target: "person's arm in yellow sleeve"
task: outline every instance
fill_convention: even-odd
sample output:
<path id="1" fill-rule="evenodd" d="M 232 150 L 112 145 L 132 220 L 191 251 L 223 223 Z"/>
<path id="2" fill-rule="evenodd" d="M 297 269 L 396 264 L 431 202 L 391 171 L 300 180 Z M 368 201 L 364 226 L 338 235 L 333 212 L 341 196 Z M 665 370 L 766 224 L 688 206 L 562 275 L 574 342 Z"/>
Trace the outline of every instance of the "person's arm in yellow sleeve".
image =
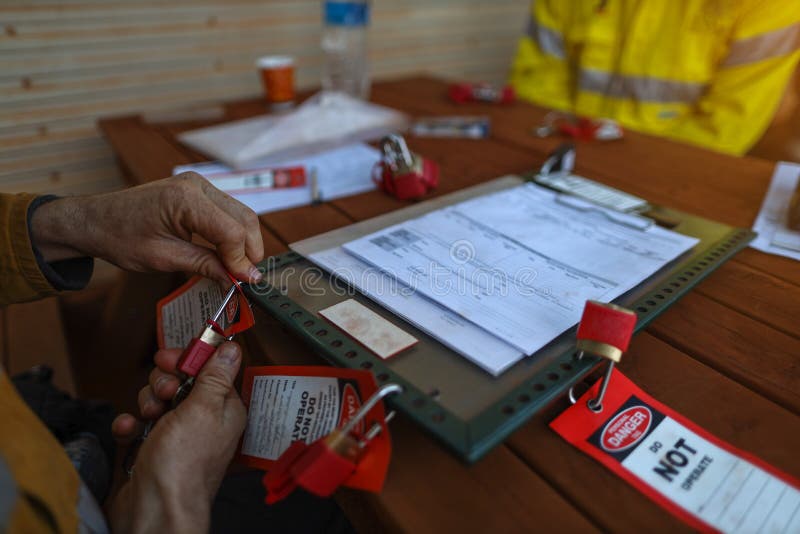
<path id="1" fill-rule="evenodd" d="M 674 128 L 663 132 L 667 137 L 737 155 L 745 154 L 762 135 L 771 122 L 800 58 L 800 3 L 794 2 L 771 1 L 759 3 L 742 12 L 734 29 L 726 54 L 721 61 L 716 74 L 706 92 L 690 114 Z"/>
<path id="2" fill-rule="evenodd" d="M 564 2 L 538 1 L 533 3 L 525 35 L 520 39 L 512 67 L 509 81 L 518 97 L 546 107 L 567 111 L 571 110 L 574 91 L 573 77 L 569 65 L 566 41 L 564 33 L 566 12 Z"/>

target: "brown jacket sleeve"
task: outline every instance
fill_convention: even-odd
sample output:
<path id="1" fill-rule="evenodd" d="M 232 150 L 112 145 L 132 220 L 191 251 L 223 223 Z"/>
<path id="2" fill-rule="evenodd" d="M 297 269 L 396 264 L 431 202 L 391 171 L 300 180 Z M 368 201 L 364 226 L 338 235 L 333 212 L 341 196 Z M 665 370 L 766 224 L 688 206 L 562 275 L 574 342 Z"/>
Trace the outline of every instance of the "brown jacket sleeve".
<path id="1" fill-rule="evenodd" d="M 80 479 L 62 446 L 19 396 L 10 380 L 0 367 L 0 421 L 4 424 L 0 441 L 0 530 L 11 534 L 29 532 L 77 532 L 80 519 Z"/>
<path id="2" fill-rule="evenodd" d="M 0 262 L 0 307 L 13 303 L 35 300 L 54 294 L 56 290 L 39 269 L 28 231 L 28 208 L 37 196 L 32 194 L 24 193 L 20 194 L 0 194 Z"/>

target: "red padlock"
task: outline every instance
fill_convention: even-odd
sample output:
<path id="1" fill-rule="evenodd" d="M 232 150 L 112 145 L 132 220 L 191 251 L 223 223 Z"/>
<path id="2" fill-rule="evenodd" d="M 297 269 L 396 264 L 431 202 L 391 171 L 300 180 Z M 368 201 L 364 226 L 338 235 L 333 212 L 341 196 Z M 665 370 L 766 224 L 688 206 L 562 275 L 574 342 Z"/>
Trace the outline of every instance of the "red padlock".
<path id="1" fill-rule="evenodd" d="M 206 324 L 198 336 L 192 339 L 184 350 L 176 365 L 176 369 L 183 380 L 173 397 L 172 404 L 174 408 L 187 397 L 193 386 L 195 378 L 208 360 L 220 345 L 229 338 L 225 336 L 218 322 L 231 299 L 236 295 L 239 290 L 238 282 L 234 280 L 234 284 L 223 299 L 222 303 L 211 318 L 207 319 Z"/>
<path id="2" fill-rule="evenodd" d="M 176 369 L 188 377 L 196 377 L 205 363 L 211 356 L 214 352 L 226 339 L 220 330 L 219 326 L 211 320 L 207 320 L 206 326 L 198 337 L 193 338 L 184 350 L 177 364 Z"/>
<path id="3" fill-rule="evenodd" d="M 439 176 L 439 168 L 437 164 L 409 151 L 404 139 L 398 135 L 389 135 L 380 142 L 384 153 L 383 159 L 377 163 L 373 170 L 373 181 L 384 191 L 401 200 L 417 199 L 438 186 Z"/>
<path id="4" fill-rule="evenodd" d="M 578 140 L 587 141 L 597 140 L 606 141 L 621 139 L 624 135 L 623 129 L 618 122 L 611 119 L 595 119 L 587 117 L 577 117 L 571 114 L 558 111 L 547 113 L 542 124 L 534 129 L 534 133 L 540 137 L 546 137 L 558 133 Z"/>
<path id="5" fill-rule="evenodd" d="M 600 356 L 609 360 L 605 374 L 600 386 L 596 397 L 588 401 L 588 407 L 597 412 L 602 411 L 602 401 L 604 397 L 616 363 L 620 361 L 623 352 L 627 350 L 634 331 L 637 320 L 635 312 L 613 304 L 589 300 L 586 303 L 578 329 L 576 346 L 581 351 L 579 358 L 586 352 Z M 572 388 L 569 395 L 572 399 Z"/>
<path id="6" fill-rule="evenodd" d="M 273 468 L 265 475 L 263 482 L 267 490 L 266 503 L 272 504 L 286 497 L 298 486 L 319 497 L 328 497 L 353 474 L 363 450 L 353 437 L 337 429 L 327 436 L 307 445 L 301 441 L 294 442 L 281 456 Z"/>
<path id="7" fill-rule="evenodd" d="M 297 487 L 301 487 L 313 494 L 322 497 L 328 497 L 354 473 L 370 441 L 381 431 L 382 426 L 376 422 L 364 436 L 354 434 L 355 428 L 384 396 L 402 391 L 402 387 L 395 384 L 387 384 L 372 395 L 342 428 L 333 430 L 330 434 L 308 445 L 301 441 L 295 441 L 283 453 L 262 480 L 267 492 L 265 503 L 274 504 L 287 496 Z"/>
<path id="8" fill-rule="evenodd" d="M 604 357 L 615 362 L 619 362 L 622 354 L 627 350 L 635 328 L 637 317 L 634 312 L 613 304 L 589 300 L 586 303 L 577 333 L 577 348 L 586 352 Z"/>
<path id="9" fill-rule="evenodd" d="M 293 466 L 292 471 L 297 484 L 311 493 L 321 497 L 328 497 L 351 476 L 355 470 L 362 451 L 355 439 L 338 431 L 335 431 L 328 436 L 311 444 L 306 451 Z"/>

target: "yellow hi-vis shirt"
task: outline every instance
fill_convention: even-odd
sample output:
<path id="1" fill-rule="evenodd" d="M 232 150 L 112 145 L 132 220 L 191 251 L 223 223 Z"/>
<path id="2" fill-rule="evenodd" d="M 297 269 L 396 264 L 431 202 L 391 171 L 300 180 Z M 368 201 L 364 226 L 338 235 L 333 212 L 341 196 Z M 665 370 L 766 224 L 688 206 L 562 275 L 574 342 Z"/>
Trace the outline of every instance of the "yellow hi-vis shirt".
<path id="1" fill-rule="evenodd" d="M 800 57 L 800 0 L 534 0 L 527 32 L 519 44 L 510 79 L 518 95 L 537 104 L 583 116 L 613 118 L 631 129 L 671 138 L 734 154 L 743 154 L 760 138 L 773 116 Z"/>

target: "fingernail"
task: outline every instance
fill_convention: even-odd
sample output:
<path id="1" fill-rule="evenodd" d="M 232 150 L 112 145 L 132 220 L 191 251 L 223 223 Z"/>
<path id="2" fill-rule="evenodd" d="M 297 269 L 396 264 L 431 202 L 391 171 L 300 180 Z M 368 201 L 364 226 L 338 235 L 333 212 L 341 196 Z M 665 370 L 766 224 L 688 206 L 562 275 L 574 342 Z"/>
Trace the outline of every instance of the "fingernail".
<path id="1" fill-rule="evenodd" d="M 231 366 L 237 364 L 239 357 L 239 351 L 237 347 L 234 343 L 224 343 L 220 348 L 218 353 L 218 357 L 221 362 Z"/>
<path id="2" fill-rule="evenodd" d="M 255 266 L 250 269 L 249 273 L 250 277 L 250 280 L 254 282 L 261 282 L 263 278 L 263 273 L 262 275 L 261 271 Z"/>
<path id="3" fill-rule="evenodd" d="M 159 393 L 163 388 L 166 384 L 169 379 L 169 377 L 165 376 L 160 376 L 156 381 L 154 385 L 154 389 L 156 393 Z"/>

